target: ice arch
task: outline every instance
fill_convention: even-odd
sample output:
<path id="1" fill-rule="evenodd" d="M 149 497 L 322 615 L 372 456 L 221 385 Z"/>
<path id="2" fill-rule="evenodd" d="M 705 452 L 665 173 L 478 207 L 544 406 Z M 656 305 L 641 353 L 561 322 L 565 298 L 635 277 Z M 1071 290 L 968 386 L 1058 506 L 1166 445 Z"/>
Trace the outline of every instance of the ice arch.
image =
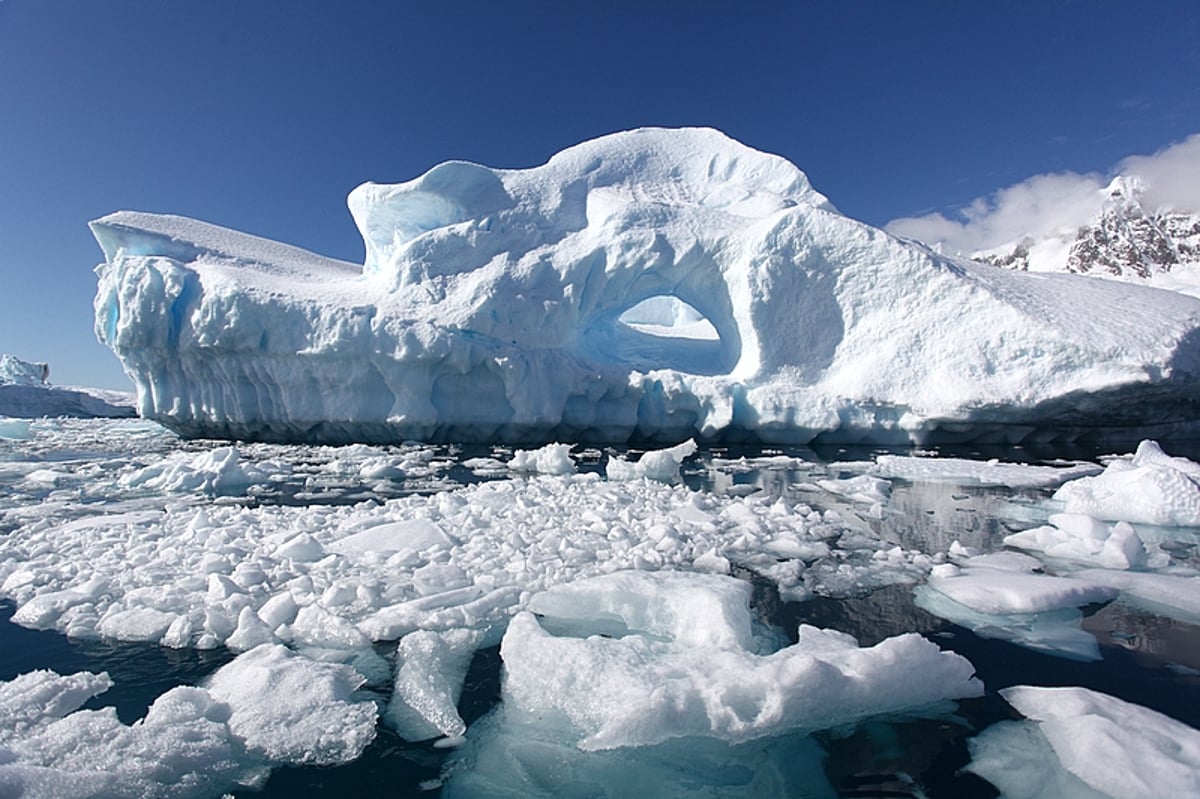
<path id="1" fill-rule="evenodd" d="M 728 373 L 734 365 L 724 360 L 721 336 L 711 321 L 691 305 L 672 295 L 655 295 L 635 304 L 616 317 L 611 334 L 615 357 L 641 370 L 670 369 L 697 375 L 710 375 Z"/>

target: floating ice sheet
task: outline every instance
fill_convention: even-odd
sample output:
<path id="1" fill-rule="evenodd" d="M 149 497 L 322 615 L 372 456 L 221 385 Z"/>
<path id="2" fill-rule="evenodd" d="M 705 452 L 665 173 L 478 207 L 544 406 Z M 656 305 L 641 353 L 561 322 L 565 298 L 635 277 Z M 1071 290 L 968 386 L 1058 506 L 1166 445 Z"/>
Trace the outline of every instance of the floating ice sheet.
<path id="1" fill-rule="evenodd" d="M 1049 488 L 1082 477 L 1097 474 L 1103 470 L 1095 464 L 1077 463 L 1060 466 L 1050 466 L 1003 462 L 994 459 L 986 461 L 945 457 L 922 457 L 891 455 L 878 455 L 869 470 L 871 474 L 885 478 L 900 478 L 911 481 L 944 482 L 962 485 L 1004 486 L 1016 489 L 1025 488 Z"/>
<path id="2" fill-rule="evenodd" d="M 1029 556 L 1016 553 L 994 553 L 962 559 L 956 564 L 945 564 L 934 567 L 926 585 L 919 586 L 915 592 L 916 604 L 930 613 L 970 629 L 982 637 L 1001 639 L 1032 649 L 1078 660 L 1099 660 L 1100 654 L 1096 638 L 1081 628 L 1082 614 L 1078 608 L 1091 603 L 1107 602 L 1116 596 L 1115 590 L 1090 582 L 1040 573 L 1041 562 Z"/>
<path id="3" fill-rule="evenodd" d="M 507 713 L 561 728 L 561 735 L 587 750 L 653 745 L 675 738 L 712 737 L 735 743 L 795 730 L 815 730 L 852 722 L 874 714 L 918 710 L 941 701 L 981 695 L 982 688 L 970 663 L 914 634 L 897 636 L 865 649 L 844 633 L 801 625 L 798 643 L 774 652 L 754 653 L 746 584 L 728 577 L 674 572 L 625 572 L 560 586 L 533 598 L 529 608 L 547 618 L 541 623 L 532 611 L 519 613 L 510 623 L 500 650 L 504 665 L 503 700 Z"/>
<path id="4" fill-rule="evenodd" d="M 1000 691 L 1004 698 L 1029 720 L 1022 722 L 1004 722 L 990 727 L 971 742 L 972 760 L 967 768 L 998 786 L 1009 799 L 1112 797 L 1122 799 L 1152 799 L 1200 795 L 1200 732 L 1160 713 L 1086 688 L 1051 688 L 1016 686 Z"/>
<path id="5" fill-rule="evenodd" d="M 112 708 L 80 710 L 84 702 L 112 686 L 106 674 L 81 673 L 63 676 L 47 671 L 30 672 L 0 686 L 0 796 L 64 799 L 79 797 L 211 797 L 236 788 L 261 785 L 271 767 L 284 764 L 341 764 L 357 758 L 375 735 L 376 706 L 352 696 L 363 679 L 346 667 L 318 663 L 295 656 L 283 648 L 267 646 L 248 652 L 218 670 L 205 687 L 176 687 L 157 698 L 142 719 L 130 727 L 121 723 Z"/>

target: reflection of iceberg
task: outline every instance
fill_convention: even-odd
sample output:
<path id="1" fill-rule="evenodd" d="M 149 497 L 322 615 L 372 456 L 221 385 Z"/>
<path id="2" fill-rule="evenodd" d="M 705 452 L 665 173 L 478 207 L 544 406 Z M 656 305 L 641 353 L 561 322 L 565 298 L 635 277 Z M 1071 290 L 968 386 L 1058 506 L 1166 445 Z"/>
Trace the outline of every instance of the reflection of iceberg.
<path id="1" fill-rule="evenodd" d="M 404 185 L 361 185 L 348 200 L 367 247 L 362 268 L 197 221 L 121 211 L 91 224 L 105 255 L 96 302 L 97 334 L 116 351 L 139 388 L 141 412 L 185 434 L 283 440 L 396 440 L 400 438 L 623 440 L 637 436 L 674 440 L 748 434 L 766 440 L 806 441 L 821 433 L 883 441 L 976 435 L 1000 425 L 1015 439 L 1042 425 L 1064 435 L 1102 425 L 1174 424 L 1192 419 L 1200 303 L 1189 297 L 1063 275 L 1030 275 L 947 259 L 839 214 L 791 163 L 736 143 L 716 131 L 642 129 L 579 144 L 532 170 L 498 170 L 452 161 Z"/>

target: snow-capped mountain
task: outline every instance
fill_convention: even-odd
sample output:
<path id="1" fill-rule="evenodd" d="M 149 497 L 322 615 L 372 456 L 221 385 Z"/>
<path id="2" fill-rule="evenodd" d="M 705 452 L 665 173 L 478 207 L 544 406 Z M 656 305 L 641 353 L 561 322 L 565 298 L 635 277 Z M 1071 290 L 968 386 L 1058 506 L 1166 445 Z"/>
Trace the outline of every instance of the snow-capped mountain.
<path id="1" fill-rule="evenodd" d="M 1181 210 L 1151 208 L 1145 201 L 1147 193 L 1145 184 L 1134 176 L 1119 176 L 1100 192 L 1095 213 L 1082 226 L 1060 229 L 1036 239 L 1031 236 L 970 255 L 976 260 L 1025 271 L 1066 272 L 1138 282 L 1175 283 L 1167 275 L 1182 279 L 1185 273 L 1197 272 L 1187 284 L 1200 285 L 1200 214 Z"/>

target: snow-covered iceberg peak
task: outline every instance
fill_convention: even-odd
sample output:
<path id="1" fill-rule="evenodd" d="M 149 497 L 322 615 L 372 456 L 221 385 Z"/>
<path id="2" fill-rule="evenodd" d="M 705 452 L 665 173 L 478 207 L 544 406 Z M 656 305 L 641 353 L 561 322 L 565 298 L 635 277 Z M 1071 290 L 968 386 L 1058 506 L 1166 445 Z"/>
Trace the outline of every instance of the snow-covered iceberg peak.
<path id="1" fill-rule="evenodd" d="M 803 442 L 821 434 L 872 440 L 925 440 L 940 430 L 969 435 L 1001 427 L 1017 438 L 1038 427 L 1168 426 L 1200 416 L 1192 400 L 1200 369 L 1200 300 L 1063 276 L 1018 274 L 934 255 L 928 249 L 840 215 L 795 166 L 707 129 L 640 129 L 580 143 L 532 169 L 500 170 L 463 162 L 446 162 L 413 181 L 395 185 L 364 184 L 351 193 L 348 204 L 367 245 L 363 268 L 185 218 L 122 211 L 91 223 L 107 261 L 97 269 L 96 334 L 114 349 L 139 387 L 140 412 L 186 435 L 313 441 L 428 439 L 607 441 L 745 436 Z"/>
<path id="2" fill-rule="evenodd" d="M 752 150 L 711 129 L 672 130 L 640 129 L 585 142 L 555 155 L 544 167 L 527 170 L 496 170 L 464 162 L 446 162 L 413 181 L 392 185 L 366 183 L 356 188 L 347 199 L 350 210 L 367 246 L 366 273 L 384 273 L 399 281 L 443 273 L 460 273 L 479 266 L 468 259 L 432 263 L 409 254 L 409 245 L 425 233 L 466 224 L 468 229 L 491 229 L 498 222 L 523 222 L 521 248 L 526 251 L 556 243 L 585 228 L 604 228 L 609 235 L 634 227 L 659 229 L 669 236 L 669 227 L 689 219 L 702 218 L 727 228 L 738 219 L 759 219 L 801 203 L 833 210 L 827 199 L 813 189 L 805 175 L 786 159 Z M 735 217 L 721 225 L 715 213 Z M 506 237 L 504 252 L 512 252 L 514 241 Z"/>

